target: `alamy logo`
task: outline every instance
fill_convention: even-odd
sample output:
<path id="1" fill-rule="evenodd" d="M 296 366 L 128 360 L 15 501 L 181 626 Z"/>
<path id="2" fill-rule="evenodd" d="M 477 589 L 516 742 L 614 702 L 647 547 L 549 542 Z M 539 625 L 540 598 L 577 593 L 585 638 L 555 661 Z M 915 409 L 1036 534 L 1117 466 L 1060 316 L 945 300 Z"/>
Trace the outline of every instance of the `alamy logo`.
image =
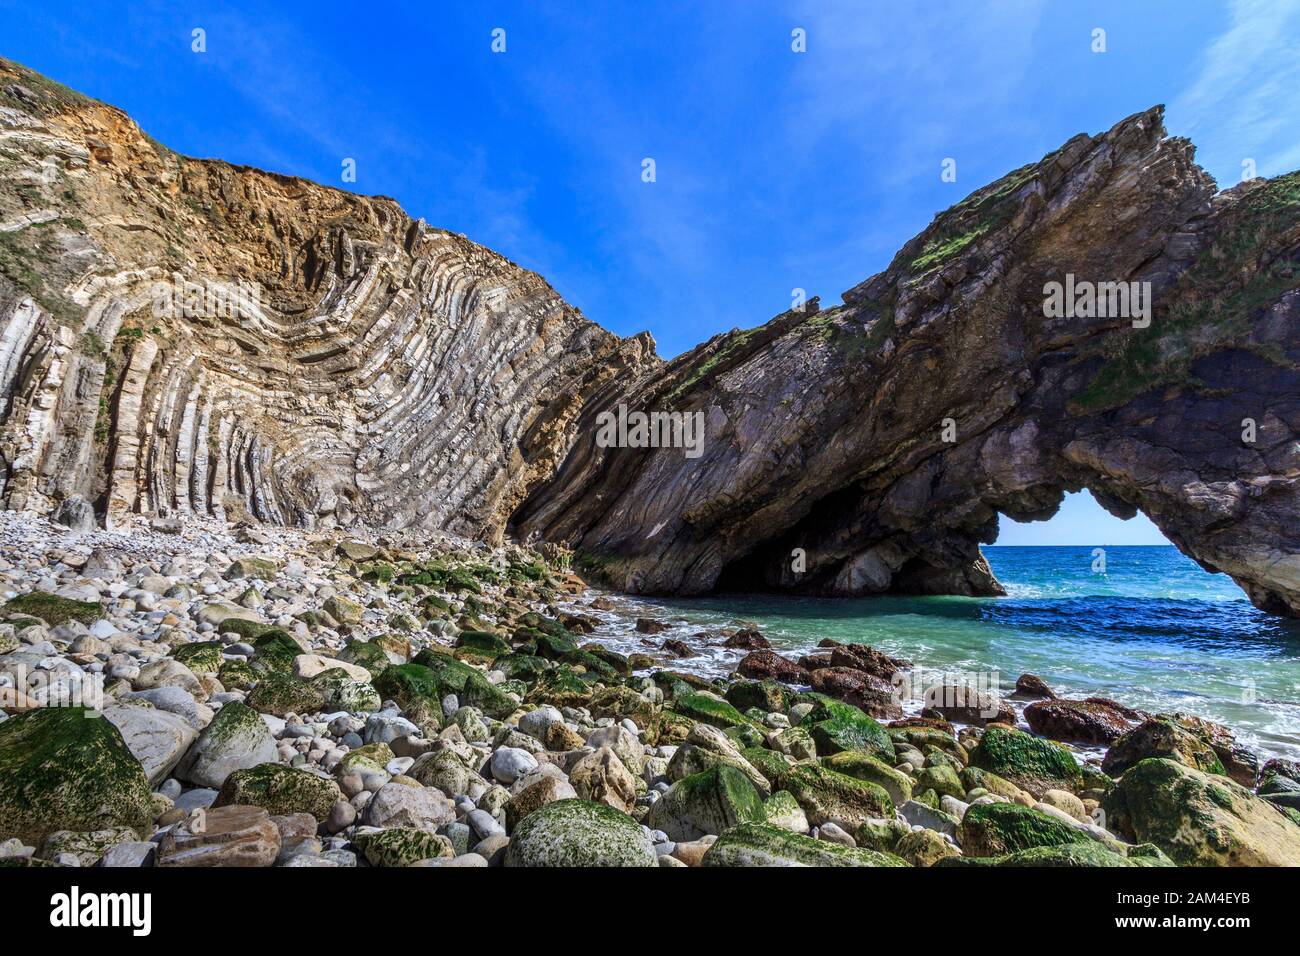
<path id="1" fill-rule="evenodd" d="M 1095 282 L 1076 279 L 1072 273 L 1067 273 L 1064 282 L 1048 281 L 1043 287 L 1043 315 L 1048 318 L 1132 318 L 1132 327 L 1140 329 L 1149 327 L 1151 323 L 1152 292 L 1150 282 Z"/>
<path id="2" fill-rule="evenodd" d="M 100 927 L 130 927 L 136 937 L 149 936 L 151 931 L 151 893 L 81 893 L 78 886 L 73 885 L 68 893 L 58 893 L 51 897 L 50 925 L 57 928 Z"/>
<path id="3" fill-rule="evenodd" d="M 638 411 L 629 412 L 625 404 L 620 404 L 616 411 L 603 411 L 597 415 L 596 445 L 601 448 L 683 448 L 686 459 L 698 458 L 702 453 L 704 434 L 704 414 L 701 410 L 691 413 L 658 411 L 649 413 Z"/>
<path id="4" fill-rule="evenodd" d="M 227 319 L 254 318 L 261 314 L 261 290 L 259 284 L 241 279 L 232 284 L 206 280 L 200 281 L 189 280 L 176 276 L 172 281 L 155 283 L 151 288 L 152 312 L 155 318 L 176 318 Z"/>

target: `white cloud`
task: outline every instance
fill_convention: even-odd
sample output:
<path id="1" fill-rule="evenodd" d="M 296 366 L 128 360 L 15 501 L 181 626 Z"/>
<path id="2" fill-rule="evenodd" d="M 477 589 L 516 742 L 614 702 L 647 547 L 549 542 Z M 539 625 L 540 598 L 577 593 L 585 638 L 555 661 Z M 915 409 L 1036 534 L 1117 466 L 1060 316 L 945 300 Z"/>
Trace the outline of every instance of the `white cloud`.
<path id="1" fill-rule="evenodd" d="M 1198 146 L 1198 160 L 1227 188 L 1239 181 L 1242 159 L 1254 158 L 1259 175 L 1278 175 L 1300 166 L 1300 145 L 1293 134 L 1300 107 L 1300 0 L 1238 0 L 1231 7 L 1231 27 L 1208 45 L 1198 77 L 1169 104 L 1167 125 L 1178 133 L 1190 136 Z"/>

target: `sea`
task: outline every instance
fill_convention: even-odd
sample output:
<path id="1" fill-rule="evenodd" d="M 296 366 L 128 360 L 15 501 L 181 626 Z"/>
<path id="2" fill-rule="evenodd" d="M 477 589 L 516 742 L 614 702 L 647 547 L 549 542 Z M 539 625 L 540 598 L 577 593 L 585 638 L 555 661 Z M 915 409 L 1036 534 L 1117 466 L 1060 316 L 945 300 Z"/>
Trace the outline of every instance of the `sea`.
<path id="1" fill-rule="evenodd" d="M 607 614 L 575 607 L 602 620 L 593 638 L 622 653 L 654 651 L 668 638 L 678 637 L 699 653 L 672 663 L 674 668 L 712 676 L 730 672 L 744 652 L 723 648 L 718 633 L 727 627 L 756 626 L 778 651 L 792 656 L 811 651 L 823 638 L 870 645 L 934 673 L 951 673 L 1009 695 L 1019 674 L 1032 673 L 1044 679 L 1061 697 L 1103 696 L 1152 713 L 1182 711 L 1217 721 L 1235 730 L 1239 740 L 1261 755 L 1300 759 L 1300 623 L 1258 611 L 1228 576 L 1209 573 L 1171 546 L 1114 546 L 1105 548 L 1103 568 L 1094 548 L 1062 546 L 993 546 L 983 552 L 1008 593 L 1002 597 L 881 597 L 842 599 L 742 594 L 666 600 L 614 597 L 618 611 Z M 668 631 L 650 636 L 633 631 L 629 618 L 649 616 L 671 625 Z"/>

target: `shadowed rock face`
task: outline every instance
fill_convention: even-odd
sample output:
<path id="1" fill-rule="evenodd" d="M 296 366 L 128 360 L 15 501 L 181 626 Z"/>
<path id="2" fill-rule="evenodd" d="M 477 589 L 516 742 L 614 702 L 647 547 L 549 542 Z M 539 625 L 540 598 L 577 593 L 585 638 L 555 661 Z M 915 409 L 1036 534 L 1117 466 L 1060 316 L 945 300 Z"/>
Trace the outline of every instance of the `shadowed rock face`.
<path id="1" fill-rule="evenodd" d="M 176 155 L 148 139 L 122 112 L 80 96 L 12 63 L 0 61 L 0 496 L 7 507 L 46 510 L 74 494 L 89 499 L 110 524 L 125 513 L 199 513 L 313 527 L 358 522 L 496 536 L 530 484 L 552 472 L 573 437 L 572 423 L 588 393 L 600 383 L 657 362 L 649 336 L 623 341 L 583 318 L 536 275 L 461 237 L 411 221 L 392 199 L 361 197 L 286 176 Z M 206 289 L 202 308 L 184 313 L 195 288 Z"/>
<path id="2" fill-rule="evenodd" d="M 464 238 L 411 221 L 392 200 L 357 196 L 289 177 L 176 155 L 150 140 L 123 114 L 0 60 L 0 504 L 46 511 L 83 497 L 109 525 L 129 513 L 204 514 L 310 527 L 349 525 L 443 529 L 495 540 L 507 531 L 570 543 L 616 586 L 643 593 L 699 593 L 723 586 L 823 593 L 999 593 L 978 544 L 995 539 L 998 512 L 1022 519 L 1050 517 L 1065 491 L 1087 487 L 1116 514 L 1147 513 L 1188 555 L 1235 578 L 1261 608 L 1300 614 L 1299 504 L 1300 176 L 1252 182 L 1218 194 L 1184 140 L 1165 138 L 1159 110 L 1133 116 L 1100 137 L 1083 136 L 965 199 L 904 247 L 887 270 L 845 293 L 843 306 L 787 313 L 758 328 L 717 337 L 667 365 L 659 361 L 647 334 L 623 341 L 585 320 L 538 277 Z M 597 447 L 598 415 L 624 404 L 631 410 L 700 412 L 706 425 L 702 451 Z M 1044 316 L 1044 285 L 1070 275 L 1089 282 L 1150 282 L 1155 311 L 1146 329 L 1124 315 Z M 208 290 L 201 308 L 190 310 L 195 285 Z"/>
<path id="3" fill-rule="evenodd" d="M 589 401 L 579 424 L 579 440 L 555 478 L 539 487 L 513 516 L 516 531 L 569 542 L 615 585 L 643 593 L 701 593 L 715 588 L 769 589 L 847 595 L 889 592 L 991 594 L 1001 592 L 978 548 L 996 538 L 998 512 L 1021 520 L 1049 518 L 1066 492 L 1088 487 L 1108 510 L 1127 518 L 1141 510 L 1203 567 L 1231 574 L 1259 607 L 1299 614 L 1300 422 L 1300 175 L 1251 182 L 1219 194 L 1185 140 L 1166 137 L 1159 109 L 1132 116 L 1101 137 L 1078 136 L 1036 164 L 1017 170 L 947 211 L 901 250 L 887 270 L 843 294 L 843 306 L 783 314 L 760 328 L 718 337 L 631 383 L 613 382 Z M 598 412 L 621 403 L 633 409 L 703 411 L 708 426 L 702 455 L 688 460 L 679 449 L 598 448 L 593 440 Z M 1092 281 L 1149 282 L 1154 306 L 1149 328 L 1136 328 L 1130 317 L 1046 317 L 1044 288 L 1067 277 Z"/>

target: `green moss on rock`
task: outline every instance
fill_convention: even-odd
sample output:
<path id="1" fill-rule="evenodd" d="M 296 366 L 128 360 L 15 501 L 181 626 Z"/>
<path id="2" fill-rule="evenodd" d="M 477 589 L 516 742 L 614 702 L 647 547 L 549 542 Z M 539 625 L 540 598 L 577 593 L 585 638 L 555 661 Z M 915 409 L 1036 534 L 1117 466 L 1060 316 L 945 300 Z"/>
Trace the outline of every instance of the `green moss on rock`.
<path id="1" fill-rule="evenodd" d="M 550 803 L 525 817 L 516 827 L 506 851 L 505 865 L 515 867 L 657 867 L 657 857 L 649 840 L 638 823 L 630 816 L 603 804 L 570 799 Z"/>
<path id="2" fill-rule="evenodd" d="M 973 805 L 966 811 L 959 829 L 959 842 L 967 856 L 999 856 L 1034 847 L 1055 846 L 1078 842 L 1094 842 L 1080 830 L 1037 810 L 1012 803 L 989 803 Z"/>
<path id="3" fill-rule="evenodd" d="M 52 628 L 69 621 L 75 621 L 82 624 L 88 625 L 104 617 L 103 605 L 99 602 L 87 602 L 69 599 L 45 591 L 33 591 L 13 598 L 4 604 L 3 609 L 7 614 L 26 615 L 40 619 Z"/>
<path id="4" fill-rule="evenodd" d="M 311 772 L 278 764 L 266 763 L 251 768 L 235 771 L 225 781 L 215 802 L 214 806 L 249 805 L 261 807 L 273 815 L 284 815 L 294 813 L 309 813 L 320 823 L 327 818 L 334 803 L 342 798 L 342 793 L 334 781 Z"/>
<path id="5" fill-rule="evenodd" d="M 744 772 L 725 764 L 718 764 L 710 769 L 679 780 L 651 806 L 647 823 L 654 829 L 663 830 L 672 841 L 691 841 L 710 834 L 720 834 L 740 823 L 765 821 L 765 816 L 761 796 Z"/>
<path id="6" fill-rule="evenodd" d="M 702 865 L 710 867 L 756 867 L 797 865 L 823 867 L 907 867 L 906 862 L 893 854 L 866 849 L 854 848 L 811 838 L 770 824 L 748 823 L 730 829 L 717 840 L 704 855 Z"/>
<path id="7" fill-rule="evenodd" d="M 324 705 L 324 696 L 307 681 L 275 670 L 264 674 L 247 698 L 248 705 L 261 713 L 271 714 L 282 718 L 292 714 L 302 715 L 320 712 Z"/>
<path id="8" fill-rule="evenodd" d="M 994 773 L 1037 796 L 1049 789 L 1061 789 L 1077 792 L 1083 784 L 1083 773 L 1074 757 L 1063 747 L 1046 740 L 1018 730 L 993 727 L 986 731 L 979 744 L 971 754 L 971 765 Z"/>
<path id="9" fill-rule="evenodd" d="M 92 831 L 125 825 L 147 836 L 152 819 L 150 788 L 144 772 L 112 723 L 84 707 L 38 709 L 0 722 L 0 840 L 15 837 L 37 847 L 46 834 L 58 830 Z"/>

